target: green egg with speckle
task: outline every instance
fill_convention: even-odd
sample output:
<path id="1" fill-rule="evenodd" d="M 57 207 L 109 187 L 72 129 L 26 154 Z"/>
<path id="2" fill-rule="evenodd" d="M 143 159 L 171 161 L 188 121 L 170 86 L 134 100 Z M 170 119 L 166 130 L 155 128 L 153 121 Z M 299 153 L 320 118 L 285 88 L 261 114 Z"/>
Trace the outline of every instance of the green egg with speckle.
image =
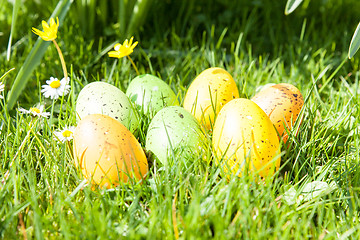
<path id="1" fill-rule="evenodd" d="M 126 94 L 132 102 L 134 102 L 138 108 L 151 117 L 152 117 L 159 111 L 165 107 L 170 106 L 175 106 L 180 105 L 175 94 L 169 85 L 161 79 L 153 75 L 149 74 L 144 74 L 134 78 L 130 83 L 127 89 Z"/>
<path id="2" fill-rule="evenodd" d="M 193 159 L 193 156 L 202 152 L 202 144 L 204 141 L 204 136 L 201 130 L 200 125 L 196 118 L 193 115 L 183 108 L 179 106 L 171 106 L 162 109 L 156 114 L 150 123 L 146 137 L 146 150 L 152 152 L 162 164 L 166 165 L 169 161 L 169 159 L 179 160 L 180 159 Z"/>

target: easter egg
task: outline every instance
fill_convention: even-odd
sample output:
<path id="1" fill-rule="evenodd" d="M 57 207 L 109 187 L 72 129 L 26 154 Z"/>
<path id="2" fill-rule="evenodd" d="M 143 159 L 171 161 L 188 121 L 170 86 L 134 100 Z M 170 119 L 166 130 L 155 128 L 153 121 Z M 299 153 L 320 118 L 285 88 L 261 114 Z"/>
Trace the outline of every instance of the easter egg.
<path id="1" fill-rule="evenodd" d="M 245 173 L 255 173 L 264 178 L 272 175 L 279 168 L 280 162 L 280 155 L 279 142 L 275 128 L 268 117 L 262 109 L 253 102 L 247 99 L 242 98 L 238 98 L 227 103 L 220 111 L 217 117 L 214 125 L 212 143 L 216 158 L 216 164 L 220 165 L 226 175 L 229 176 L 233 174 L 240 176 Z"/>
<path id="2" fill-rule="evenodd" d="M 291 130 L 295 122 L 298 117 L 304 103 L 303 97 L 300 91 L 294 86 L 290 84 L 286 83 L 281 83 L 269 87 L 259 92 L 253 97 L 250 99 L 254 102 L 268 115 L 271 121 L 274 125 L 280 137 L 282 137 L 283 141 L 286 142 L 288 138 L 288 135 L 285 129 Z"/>
<path id="3" fill-rule="evenodd" d="M 226 103 L 235 98 L 239 98 L 239 94 L 237 86 L 231 75 L 225 70 L 221 68 L 216 67 L 205 70 L 198 75 L 191 84 L 188 89 L 185 96 L 183 105 L 185 109 L 192 113 L 200 123 L 204 125 L 206 130 L 210 130 L 214 123 L 215 117 Z"/>
<path id="4" fill-rule="evenodd" d="M 204 137 L 202 133 L 198 122 L 193 115 L 180 106 L 171 106 L 163 109 L 158 112 L 151 121 L 146 136 L 146 150 L 151 151 L 159 160 L 163 164 L 167 164 L 169 158 L 176 159 L 191 159 L 195 154 L 200 154 L 202 149 L 201 144 L 204 140 Z"/>
<path id="5" fill-rule="evenodd" d="M 141 182 L 145 177 L 148 171 L 148 163 L 144 152 L 140 144 L 129 130 L 122 124 L 113 118 L 106 115 L 98 114 L 92 114 L 84 117 L 78 122 L 73 134 L 73 152 L 76 167 L 80 169 L 85 178 L 102 187 L 110 188 L 115 187 L 122 183 L 137 182 Z"/>
<path id="6" fill-rule="evenodd" d="M 131 81 L 127 89 L 126 94 L 130 100 L 134 102 L 139 109 L 144 112 L 145 115 L 154 116 L 158 111 L 167 106 L 180 105 L 175 94 L 168 84 L 159 78 L 155 76 L 149 74 L 145 74 L 136 77 Z"/>
<path id="7" fill-rule="evenodd" d="M 137 128 L 139 123 L 138 119 L 131 102 L 125 94 L 125 93 L 116 87 L 108 83 L 102 82 L 93 82 L 86 85 L 80 92 L 77 98 L 76 105 L 76 114 L 78 119 L 81 119 L 88 115 L 93 114 L 103 114 L 111 117 L 117 120 L 128 128 L 133 133 Z"/>

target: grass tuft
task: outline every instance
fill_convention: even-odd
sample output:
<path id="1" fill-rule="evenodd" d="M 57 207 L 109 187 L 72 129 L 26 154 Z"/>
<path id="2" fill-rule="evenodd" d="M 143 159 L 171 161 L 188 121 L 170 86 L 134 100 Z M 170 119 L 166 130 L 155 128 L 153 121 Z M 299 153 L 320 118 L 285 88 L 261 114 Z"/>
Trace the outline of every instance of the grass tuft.
<path id="1" fill-rule="evenodd" d="M 360 174 L 359 83 L 359 55 L 348 60 L 348 52 L 351 36 L 358 22 L 359 0 L 304 1 L 292 14 L 284 16 L 285 1 L 219 1 L 215 0 L 183 1 L 152 1 L 146 18 L 133 17 L 139 24 L 133 33 L 139 43 L 132 56 L 141 74 L 149 73 L 158 76 L 170 85 L 182 103 L 187 90 L 193 79 L 207 67 L 223 67 L 235 78 L 241 97 L 251 98 L 262 85 L 285 82 L 296 85 L 304 95 L 305 103 L 302 113 L 302 122 L 298 121 L 290 135 L 287 144 L 283 144 L 281 169 L 268 181 L 259 184 L 249 176 L 224 178 L 221 169 L 212 163 L 211 135 L 207 135 L 204 143 L 207 147 L 204 154 L 186 156 L 190 161 L 181 161 L 175 149 L 169 165 L 164 166 L 155 157 L 149 157 L 149 175 L 142 185 L 129 184 L 110 190 L 97 188 L 88 183 L 74 166 L 71 148 L 65 143 L 59 143 L 54 137 L 54 131 L 76 124 L 75 103 L 80 90 L 87 84 L 94 81 L 104 81 L 112 84 L 124 91 L 136 75 L 129 61 L 110 59 L 106 54 L 116 42 L 122 42 L 125 37 L 121 32 L 127 27 L 120 24 L 118 20 L 123 18 L 121 6 L 125 1 L 114 2 L 86 1 L 73 3 L 59 30 L 58 42 L 68 66 L 72 92 L 54 102 L 41 96 L 41 87 L 51 76 L 60 78 L 63 74 L 55 47 L 48 48 L 38 60 L 39 65 L 27 73 L 27 84 L 16 80 L 36 43 L 31 28 L 50 16 L 59 1 L 46 1 L 26 1 L 18 8 L 16 26 L 12 28 L 12 1 L 0 1 L 0 76 L 7 75 L 0 79 L 5 85 L 0 105 L 0 238 L 13 239 L 117 239 L 121 238 L 140 239 L 301 239 L 305 238 L 324 239 L 359 239 Z M 45 104 L 46 111 L 52 112 L 51 118 L 36 118 L 19 112 L 18 107 L 28 109 L 41 102 Z M 139 110 L 141 125 L 137 137 L 143 147 L 150 119 Z M 22 91 L 18 90 L 19 97 L 9 103 L 12 87 L 21 85 Z M 11 56 L 7 59 L 10 30 L 12 35 Z M 305 191 L 312 187 L 320 189 L 318 193 L 310 195 Z"/>

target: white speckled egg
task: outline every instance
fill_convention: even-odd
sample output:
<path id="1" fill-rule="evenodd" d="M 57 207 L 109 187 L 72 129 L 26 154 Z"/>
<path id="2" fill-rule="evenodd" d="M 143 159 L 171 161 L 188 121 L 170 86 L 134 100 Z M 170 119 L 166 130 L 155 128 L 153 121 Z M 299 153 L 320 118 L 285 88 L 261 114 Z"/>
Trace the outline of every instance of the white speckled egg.
<path id="1" fill-rule="evenodd" d="M 126 95 L 121 90 L 114 86 L 108 83 L 102 82 L 92 82 L 84 87 L 80 92 L 77 99 L 76 106 L 76 114 L 78 119 L 81 119 L 88 115 L 93 114 L 103 114 L 111 117 L 117 120 L 128 128 L 133 133 L 137 128 L 139 123 L 138 118 L 132 104 Z"/>

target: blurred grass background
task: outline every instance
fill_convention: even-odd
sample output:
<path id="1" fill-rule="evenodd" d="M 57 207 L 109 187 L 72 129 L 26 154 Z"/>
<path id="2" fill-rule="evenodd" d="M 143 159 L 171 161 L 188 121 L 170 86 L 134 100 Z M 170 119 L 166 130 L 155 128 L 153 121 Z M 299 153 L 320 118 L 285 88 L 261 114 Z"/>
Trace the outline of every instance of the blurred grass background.
<path id="1" fill-rule="evenodd" d="M 115 41 L 121 41 L 133 34 L 143 50 L 151 55 L 153 69 L 163 74 L 165 69 L 161 68 L 161 63 L 164 58 L 176 58 L 184 55 L 193 48 L 204 46 L 208 47 L 217 54 L 230 54 L 241 34 L 240 54 L 246 54 L 250 56 L 262 56 L 273 60 L 279 58 L 283 60 L 288 70 L 292 64 L 300 68 L 308 61 L 315 59 L 319 51 L 326 51 L 326 56 L 332 59 L 333 65 L 341 62 L 345 51 L 349 46 L 351 38 L 359 19 L 357 9 L 360 9 L 359 1 L 344 0 L 306 1 L 290 15 L 285 16 L 284 11 L 286 2 L 265 0 L 251 1 L 227 1 L 205 0 L 195 1 L 188 0 L 182 1 L 148 1 L 148 11 L 144 12 L 138 28 L 130 30 L 126 28 L 129 21 L 128 17 L 131 13 L 131 5 L 136 1 L 103 1 L 89 0 L 87 1 L 74 1 L 65 19 L 60 28 L 59 37 L 68 64 L 72 64 L 75 70 L 81 69 L 90 79 L 97 74 L 102 63 L 110 60 L 106 57 L 101 57 L 101 51 L 107 47 Z M 5 56 L 11 25 L 12 1 L 2 0 L 0 14 L 0 57 L 2 69 L 20 66 L 31 49 L 36 37 L 31 31 L 31 27 L 48 18 L 56 5 L 58 1 L 27 1 L 21 4 L 17 19 L 17 27 L 13 34 L 12 61 L 7 62 Z M 347 63 L 348 69 L 358 70 L 358 57 Z M 56 61 L 49 61 L 46 66 L 50 72 L 56 70 L 58 65 Z M 148 69 L 148 64 L 146 59 L 140 57 L 136 59 Z M 120 2 L 128 2 L 129 8 L 122 7 Z M 309 79 L 308 73 L 304 71 L 305 78 Z M 222 35 L 221 44 L 216 44 Z M 191 79 L 184 80 L 187 84 Z"/>

